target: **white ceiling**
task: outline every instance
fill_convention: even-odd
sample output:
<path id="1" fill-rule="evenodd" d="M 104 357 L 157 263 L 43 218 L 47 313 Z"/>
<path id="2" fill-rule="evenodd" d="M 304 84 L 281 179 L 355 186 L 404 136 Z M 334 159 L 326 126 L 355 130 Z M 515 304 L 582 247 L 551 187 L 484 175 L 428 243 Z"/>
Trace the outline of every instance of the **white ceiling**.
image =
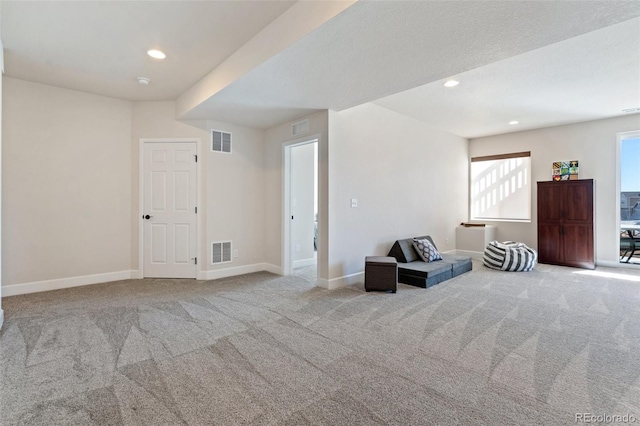
<path id="1" fill-rule="evenodd" d="M 374 101 L 379 105 L 458 135 L 470 138 L 623 115 L 623 109 L 640 107 L 640 17 L 632 20 L 611 26 L 481 67 L 455 76 L 461 84 L 453 88 L 444 88 L 442 80 Z M 518 125 L 507 125 L 512 120 L 520 121 Z"/>
<path id="2" fill-rule="evenodd" d="M 494 1 L 480 2 L 428 2 L 360 1 L 292 46 L 275 56 L 186 114 L 190 118 L 218 117 L 222 120 L 264 128 L 301 116 L 315 109 L 341 110 L 472 70 L 480 70 L 485 66 L 620 22 L 640 16 L 640 3 L 608 1 L 584 2 L 551 1 L 547 2 Z M 430 105 L 436 105 L 439 115 L 451 117 L 445 128 L 454 133 L 478 137 L 474 130 L 493 110 L 502 111 L 506 108 L 501 97 L 485 98 L 463 89 L 467 84 L 460 86 L 458 103 L 445 108 L 447 98 L 451 93 L 428 92 Z M 583 63 L 598 62 L 598 57 L 590 57 L 570 62 L 543 54 L 526 73 L 513 74 L 518 68 L 506 69 L 510 83 L 531 90 L 510 102 L 528 104 L 530 95 L 535 97 L 538 83 L 552 71 L 562 75 L 576 75 L 575 70 Z M 430 117 L 431 110 L 422 112 L 421 95 L 412 96 L 410 91 L 407 95 L 381 104 L 438 126 L 441 122 Z M 573 85 L 581 90 L 574 95 L 565 87 L 566 102 L 554 106 L 555 111 L 569 111 L 568 120 L 588 120 L 599 116 L 596 110 L 583 115 L 573 112 L 574 99 L 588 93 L 581 85 Z M 638 79 L 637 63 L 621 60 L 611 54 L 606 57 L 626 67 L 626 83 L 635 84 Z M 450 125 L 458 116 L 457 106 L 466 102 L 486 112 L 486 116 L 468 115 L 460 117 L 460 126 Z M 476 84 L 491 94 L 506 86 L 489 72 Z M 589 68 L 581 83 L 607 86 L 606 75 Z M 624 42 L 631 50 L 640 48 L 634 35 Z M 502 125 L 490 128 L 497 132 L 514 131 Z M 539 116 L 534 122 L 543 125 L 549 117 Z M 561 118 L 553 114 L 553 123 Z M 542 98 L 541 113 L 545 114 Z M 636 75 L 629 78 L 629 70 Z M 589 39 L 577 46 L 590 43 Z"/>
<path id="3" fill-rule="evenodd" d="M 30 81 L 133 101 L 174 100 L 296 2 L 294 1 L 1 1 L 2 39 L 5 49 L 5 75 Z M 161 62 L 146 56 L 147 49 L 160 48 L 168 57 Z M 136 82 L 138 75 L 151 78 L 151 85 L 144 87 Z"/>
<path id="4" fill-rule="evenodd" d="M 360 1 L 223 88 L 180 117 L 185 119 L 206 118 L 264 129 L 321 109 L 342 110 L 370 101 L 465 137 L 472 137 L 620 115 L 622 108 L 640 106 L 640 1 Z M 292 2 L 155 2 L 2 2 L 2 39 L 5 45 L 6 72 L 8 76 L 130 100 L 174 100 L 290 7 Z M 154 61 L 143 53 L 157 45 L 169 55 L 164 62 Z M 447 91 L 441 85 L 447 77 L 456 77 L 463 83 Z M 153 79 L 149 87 L 139 87 L 134 80 L 140 74 Z M 516 128 L 505 123 L 514 118 L 523 123 Z"/>

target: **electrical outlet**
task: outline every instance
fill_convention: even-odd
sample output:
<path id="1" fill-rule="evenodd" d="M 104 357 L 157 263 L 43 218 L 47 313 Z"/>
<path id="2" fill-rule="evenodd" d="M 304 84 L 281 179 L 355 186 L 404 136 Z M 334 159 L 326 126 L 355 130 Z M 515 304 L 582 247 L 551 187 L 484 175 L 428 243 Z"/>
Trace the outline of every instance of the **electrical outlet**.
<path id="1" fill-rule="evenodd" d="M 449 245 L 449 240 L 448 237 L 445 241 L 447 248 Z"/>
<path id="2" fill-rule="evenodd" d="M 301 247 L 300 244 L 296 244 L 295 246 L 295 250 L 296 252 L 300 252 L 301 251 Z"/>
<path id="3" fill-rule="evenodd" d="M 236 258 L 239 256 L 238 250 L 236 249 L 237 250 L 233 250 L 233 257 Z"/>
<path id="4" fill-rule="evenodd" d="M 358 200 L 354 198 L 352 198 L 351 201 L 351 207 L 353 208 L 357 208 L 358 206 Z"/>

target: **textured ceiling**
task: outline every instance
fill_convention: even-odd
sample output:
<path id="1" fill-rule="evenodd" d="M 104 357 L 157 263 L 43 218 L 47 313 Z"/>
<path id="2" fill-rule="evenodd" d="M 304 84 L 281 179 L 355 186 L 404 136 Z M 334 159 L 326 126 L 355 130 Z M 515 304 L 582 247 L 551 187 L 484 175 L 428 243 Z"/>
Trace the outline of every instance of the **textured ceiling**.
<path id="1" fill-rule="evenodd" d="M 542 2 L 497 1 L 481 2 L 370 2 L 360 1 L 300 41 L 255 69 L 191 111 L 185 117 L 198 118 L 212 116 L 242 124 L 265 128 L 315 109 L 328 109 L 340 110 L 471 70 L 635 17 L 640 15 L 640 4 L 636 2 L 566 2 L 562 1 Z M 534 74 L 540 71 L 534 67 L 530 72 Z"/>
<path id="2" fill-rule="evenodd" d="M 454 88 L 444 88 L 442 80 L 374 101 L 379 105 L 462 136 L 469 138 L 622 115 L 625 108 L 640 107 L 640 17 L 497 62 L 454 76 L 462 83 Z M 520 121 L 515 127 L 507 124 L 512 120 Z"/>
<path id="3" fill-rule="evenodd" d="M 2 1 L 2 37 L 5 47 L 6 75 L 27 80 L 130 100 L 173 100 L 198 88 L 197 101 L 180 112 L 183 119 L 211 119 L 265 129 L 321 109 L 343 110 L 369 101 L 465 137 L 472 137 L 621 115 L 621 109 L 639 106 L 640 1 L 359 1 L 309 33 L 301 30 L 305 23 L 288 18 L 293 2 L 249 1 L 150 1 L 54 2 Z M 251 71 L 231 75 L 224 66 L 232 57 L 248 65 L 241 53 L 249 45 L 274 46 L 293 33 L 287 31 L 297 26 L 300 38 L 260 59 Z M 154 46 L 166 51 L 168 58 L 162 63 L 147 57 L 145 51 Z M 195 84 L 204 77 L 221 74 L 230 81 Z M 455 77 L 463 83 L 449 91 L 442 87 L 443 79 Z M 138 86 L 134 78 L 141 75 L 153 80 L 149 87 Z M 514 118 L 522 123 L 516 127 L 505 124 Z"/>
<path id="4" fill-rule="evenodd" d="M 2 39 L 5 49 L 5 75 L 31 81 L 129 100 L 172 100 L 176 98 L 291 6 L 295 1 L 2 1 Z M 146 56 L 146 50 L 157 48 L 167 53 L 167 58 L 161 62 Z M 139 85 L 135 78 L 139 76 L 149 77 L 153 83 L 146 87 Z"/>

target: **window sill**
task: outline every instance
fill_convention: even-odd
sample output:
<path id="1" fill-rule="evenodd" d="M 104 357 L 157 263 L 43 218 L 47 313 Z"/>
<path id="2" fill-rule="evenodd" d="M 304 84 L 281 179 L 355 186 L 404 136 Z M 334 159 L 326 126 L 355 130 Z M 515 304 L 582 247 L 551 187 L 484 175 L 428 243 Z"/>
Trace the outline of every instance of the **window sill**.
<path id="1" fill-rule="evenodd" d="M 471 222 L 478 222 L 482 223 L 487 222 L 503 222 L 522 223 L 532 223 L 531 219 L 507 219 L 485 218 L 473 218 L 472 217 Z"/>

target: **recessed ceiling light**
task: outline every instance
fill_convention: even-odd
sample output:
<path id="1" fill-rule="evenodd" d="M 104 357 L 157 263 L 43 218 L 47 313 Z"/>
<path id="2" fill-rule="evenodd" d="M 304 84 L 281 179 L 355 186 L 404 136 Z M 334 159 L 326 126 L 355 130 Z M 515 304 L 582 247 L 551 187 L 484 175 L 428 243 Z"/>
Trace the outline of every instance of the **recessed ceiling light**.
<path id="1" fill-rule="evenodd" d="M 453 80 L 449 80 L 444 83 L 445 88 L 446 87 L 454 87 L 458 85 L 459 83 L 459 81 Z"/>
<path id="2" fill-rule="evenodd" d="M 166 56 L 163 52 L 158 50 L 152 49 L 147 52 L 148 55 L 156 59 L 162 59 L 166 58 Z"/>
<path id="3" fill-rule="evenodd" d="M 149 85 L 150 81 L 150 79 L 145 77 L 137 77 L 137 80 L 139 84 L 144 85 Z"/>
<path id="4" fill-rule="evenodd" d="M 514 121 L 511 121 L 507 124 L 511 125 L 514 125 L 519 124 L 519 121 L 513 120 Z"/>

